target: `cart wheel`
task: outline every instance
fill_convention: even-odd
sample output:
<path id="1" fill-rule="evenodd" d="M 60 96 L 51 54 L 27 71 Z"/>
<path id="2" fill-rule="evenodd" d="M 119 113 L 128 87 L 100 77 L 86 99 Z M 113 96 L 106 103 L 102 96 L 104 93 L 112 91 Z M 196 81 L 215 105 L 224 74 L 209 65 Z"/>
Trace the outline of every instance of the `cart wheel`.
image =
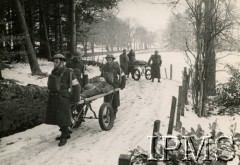
<path id="1" fill-rule="evenodd" d="M 71 128 L 76 128 L 80 127 L 81 123 L 85 120 L 83 119 L 84 115 L 84 105 L 78 105 L 77 107 L 73 107 L 71 113 L 72 111 L 72 123 Z"/>
<path id="2" fill-rule="evenodd" d="M 150 69 L 146 69 L 145 73 L 145 77 L 147 80 L 151 80 L 151 70 Z"/>
<path id="3" fill-rule="evenodd" d="M 134 69 L 133 75 L 133 79 L 137 81 L 140 79 L 141 75 L 141 73 L 139 69 Z"/>
<path id="4" fill-rule="evenodd" d="M 99 123 L 102 130 L 106 131 L 110 130 L 113 126 L 114 122 L 114 112 L 112 106 L 108 103 L 103 103 L 100 108 L 99 113 Z"/>

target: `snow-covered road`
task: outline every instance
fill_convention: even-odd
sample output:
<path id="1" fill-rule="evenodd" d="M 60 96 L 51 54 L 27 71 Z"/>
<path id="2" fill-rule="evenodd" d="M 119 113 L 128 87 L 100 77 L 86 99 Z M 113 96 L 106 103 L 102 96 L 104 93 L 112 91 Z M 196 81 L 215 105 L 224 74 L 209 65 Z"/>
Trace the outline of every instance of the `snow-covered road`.
<path id="1" fill-rule="evenodd" d="M 65 146 L 61 147 L 57 146 L 58 142 L 55 139 L 59 132 L 57 127 L 43 124 L 32 129 L 1 139 L 0 154 L 0 160 L 1 164 L 65 164 L 88 165 L 113 165 L 117 164 L 119 155 L 128 153 L 132 149 L 136 148 L 138 145 L 146 149 L 149 149 L 149 141 L 147 137 L 151 135 L 154 120 L 161 120 L 161 133 L 166 133 L 168 122 L 168 118 L 170 110 L 171 96 L 177 96 L 178 82 L 168 80 L 164 80 L 160 83 L 148 81 L 142 77 L 139 82 L 131 79 L 127 80 L 127 85 L 125 89 L 121 91 L 121 105 L 115 121 L 114 126 L 110 131 L 102 131 L 97 120 L 86 120 L 81 126 L 72 133 L 71 138 Z M 97 112 L 102 102 L 102 98 L 93 102 L 93 107 Z"/>
<path id="2" fill-rule="evenodd" d="M 173 81 L 165 79 L 160 83 L 155 82 L 153 83 L 142 77 L 139 81 L 135 81 L 130 78 L 127 82 L 126 88 L 120 92 L 121 101 L 121 105 L 115 121 L 114 126 L 110 131 L 102 131 L 97 120 L 87 120 L 77 129 L 73 131 L 71 138 L 66 145 L 62 147 L 58 147 L 58 143 L 54 138 L 60 134 L 59 127 L 42 124 L 32 129 L 0 139 L 0 164 L 7 165 L 15 164 L 20 165 L 44 164 L 53 165 L 59 164 L 86 165 L 116 165 L 120 154 L 126 154 L 131 150 L 139 146 L 149 151 L 149 141 L 147 137 L 152 134 L 153 124 L 154 120 L 161 120 L 160 132 L 166 135 L 170 112 L 171 100 L 172 96 L 177 96 L 178 89 L 181 79 L 181 72 L 186 64 L 184 61 L 184 53 L 180 52 L 161 52 L 163 63 L 161 74 L 165 78 L 164 72 L 164 68 L 169 69 L 169 65 L 173 64 Z M 236 128 L 236 132 L 240 132 L 239 122 L 240 116 L 214 116 L 206 118 L 198 118 L 191 110 L 191 105 L 181 119 L 184 127 L 188 130 L 192 127 L 196 129 L 198 124 L 207 132 L 209 123 L 211 123 L 217 119 L 219 127 L 226 136 L 229 132 L 229 128 L 231 124 L 238 123 L 238 127 Z M 14 79 L 25 85 L 29 83 L 42 86 L 46 86 L 47 82 L 47 78 L 40 78 L 35 76 L 31 76 L 29 66 L 25 64 L 15 64 L 11 70 L 7 69 L 3 70 L 3 75 L 5 78 Z M 53 68 L 52 63 L 40 60 L 39 62 L 42 70 L 49 73 Z M 88 67 L 89 75 L 90 78 L 99 74 L 99 69 L 95 67 Z M 94 110 L 98 113 L 98 110 L 104 99 L 97 99 L 92 105 Z M 137 59 L 147 61 L 151 53 L 147 52 L 137 55 Z M 225 72 L 217 72 L 217 80 L 228 78 Z M 223 62 L 227 63 L 240 61 L 231 57 L 229 61 L 225 60 Z M 228 163 L 233 165 L 238 164 L 233 161 Z M 223 64 L 219 69 L 224 69 Z"/>

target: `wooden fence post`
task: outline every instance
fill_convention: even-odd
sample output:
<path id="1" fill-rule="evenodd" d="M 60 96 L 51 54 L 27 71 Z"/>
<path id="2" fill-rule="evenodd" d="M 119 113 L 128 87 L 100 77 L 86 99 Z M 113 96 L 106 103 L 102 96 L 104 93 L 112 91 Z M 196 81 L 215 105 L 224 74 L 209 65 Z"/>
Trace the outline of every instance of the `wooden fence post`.
<path id="1" fill-rule="evenodd" d="M 176 120 L 176 130 L 180 130 L 180 129 L 182 125 L 181 121 L 180 120 L 181 113 L 182 101 L 182 86 L 179 86 L 178 97 L 177 111 Z"/>
<path id="2" fill-rule="evenodd" d="M 160 126 L 160 120 L 155 120 L 154 122 L 153 133 L 152 134 L 153 138 L 152 136 L 151 150 L 151 154 L 154 158 L 156 154 L 157 137 L 154 137 L 156 132 L 159 132 Z"/>
<path id="3" fill-rule="evenodd" d="M 160 122 L 162 121 L 158 120 L 155 120 L 154 123 L 152 137 L 151 149 L 150 153 L 151 151 L 150 157 L 146 163 L 146 165 L 157 165 L 157 159 L 155 159 L 156 153 L 157 139 L 158 139 L 156 135 L 154 134 L 157 132 L 159 132 L 160 126 Z"/>
<path id="4" fill-rule="evenodd" d="M 168 134 L 169 135 L 172 135 L 174 120 L 176 105 L 176 97 L 172 96 L 172 100 L 171 109 L 169 122 L 167 135 Z"/>
<path id="5" fill-rule="evenodd" d="M 167 73 L 166 67 L 165 69 L 165 74 L 166 80 L 168 78 Z"/>
<path id="6" fill-rule="evenodd" d="M 188 104 L 188 92 L 189 88 L 190 76 L 188 73 L 186 76 L 186 84 L 185 97 L 185 104 Z"/>
<path id="7" fill-rule="evenodd" d="M 184 116 L 184 107 L 186 102 L 187 92 L 187 80 L 186 79 L 187 75 L 186 77 L 187 72 L 187 68 L 185 66 L 184 69 L 182 83 L 182 101 L 181 99 L 182 103 L 181 110 L 181 115 Z"/>
<path id="8" fill-rule="evenodd" d="M 172 80 L 172 64 L 170 64 L 170 80 Z"/>
<path id="9" fill-rule="evenodd" d="M 120 154 L 119 158 L 118 165 L 131 165 L 132 164 L 131 161 L 131 155 L 121 154 Z"/>

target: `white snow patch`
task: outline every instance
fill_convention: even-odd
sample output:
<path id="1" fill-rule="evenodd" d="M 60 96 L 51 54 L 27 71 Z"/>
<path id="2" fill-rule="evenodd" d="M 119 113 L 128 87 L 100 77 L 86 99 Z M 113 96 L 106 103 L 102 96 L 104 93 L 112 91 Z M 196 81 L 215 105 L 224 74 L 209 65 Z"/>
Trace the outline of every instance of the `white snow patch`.
<path id="1" fill-rule="evenodd" d="M 166 136 L 168 127 L 172 96 L 178 97 L 178 86 L 181 85 L 181 74 L 183 67 L 187 66 L 184 60 L 184 53 L 178 52 L 161 52 L 163 63 L 161 72 L 163 78 L 161 83 L 151 82 L 142 77 L 139 81 L 135 81 L 129 78 L 125 89 L 120 91 L 121 105 L 115 121 L 114 126 L 110 131 L 102 131 L 97 120 L 87 120 L 77 129 L 73 131 L 71 138 L 65 146 L 61 147 L 57 146 L 58 142 L 53 139 L 60 134 L 57 126 L 42 124 L 26 131 L 2 138 L 0 142 L 0 160 L 1 164 L 44 164 L 53 165 L 57 164 L 90 165 L 116 165 L 120 154 L 125 154 L 129 151 L 139 146 L 147 150 L 149 149 L 149 141 L 147 137 L 152 135 L 153 124 L 154 120 L 161 120 L 160 133 Z M 198 123 L 207 133 L 209 123 L 213 122 L 217 119 L 219 125 L 218 129 L 222 131 L 227 135 L 230 134 L 229 128 L 232 123 L 237 122 L 238 124 L 236 132 L 240 132 L 239 122 L 240 118 L 239 116 L 232 117 L 228 116 L 214 116 L 206 118 L 199 118 L 190 109 L 185 112 L 185 116 L 180 118 L 184 126 L 188 132 L 192 126 L 196 130 Z M 11 70 L 7 69 L 3 70 L 3 77 L 18 80 L 21 84 L 25 85 L 29 83 L 42 86 L 46 86 L 47 78 L 40 78 L 37 76 L 31 76 L 29 65 L 21 64 L 15 64 Z M 43 72 L 50 73 L 53 67 L 52 63 L 47 61 L 39 60 L 40 66 Z M 165 79 L 164 68 L 168 69 L 171 63 L 173 66 L 173 81 Z M 99 68 L 87 66 L 87 70 L 90 78 L 100 74 Z M 104 99 L 98 99 L 91 104 L 98 115 L 99 108 Z M 150 57 L 151 53 L 144 53 L 137 55 L 137 60 L 146 60 Z M 227 60 L 222 60 L 223 63 L 233 62 L 228 55 Z M 228 164 L 237 163 L 236 159 Z M 240 61 L 237 57 L 234 62 Z M 88 115 L 92 115 L 89 111 Z"/>

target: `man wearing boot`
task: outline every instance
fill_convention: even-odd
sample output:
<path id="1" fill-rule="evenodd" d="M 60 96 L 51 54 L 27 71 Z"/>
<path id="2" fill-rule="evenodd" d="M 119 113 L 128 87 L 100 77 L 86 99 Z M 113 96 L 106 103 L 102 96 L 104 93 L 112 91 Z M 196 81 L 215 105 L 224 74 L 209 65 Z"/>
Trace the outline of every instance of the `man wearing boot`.
<path id="1" fill-rule="evenodd" d="M 54 67 L 54 68 L 48 78 L 48 83 L 49 95 L 47 105 L 46 117 L 45 122 L 46 124 L 57 125 L 60 127 L 61 136 L 56 138 L 56 140 L 60 140 L 58 146 L 62 146 L 66 144 L 68 138 L 70 138 L 70 134 L 71 132 L 69 128 L 71 124 L 71 105 L 74 104 L 78 103 L 80 98 L 80 86 L 73 72 L 65 67 L 64 62 L 66 61 L 65 57 L 61 54 L 57 54 L 53 57 Z"/>
<path id="2" fill-rule="evenodd" d="M 119 88 L 120 86 L 120 77 L 122 76 L 121 73 L 119 64 L 116 62 L 114 62 L 115 57 L 112 55 L 107 55 L 106 58 L 107 62 L 102 68 L 101 73 L 101 77 L 104 77 L 107 83 L 111 85 L 115 88 Z M 115 117 L 116 119 L 116 114 L 118 110 L 118 106 L 120 106 L 120 98 L 119 91 L 118 91 L 113 94 L 108 95 L 104 97 L 104 102 L 110 102 L 112 105 L 113 109 L 115 113 Z"/>
<path id="3" fill-rule="evenodd" d="M 134 68 L 134 64 L 136 60 L 135 55 L 135 53 L 133 49 L 131 49 L 127 55 L 128 55 L 129 61 L 128 74 L 127 75 L 129 78 L 129 73 L 131 73 L 132 78 L 133 76 Z"/>
<path id="4" fill-rule="evenodd" d="M 126 49 L 124 49 L 122 54 L 120 56 L 120 66 L 125 75 L 129 74 L 128 73 L 128 65 L 129 59 L 126 53 Z"/>
<path id="5" fill-rule="evenodd" d="M 157 78 L 159 83 L 160 81 L 161 76 L 160 73 L 160 68 L 162 63 L 161 56 L 157 53 L 160 53 L 156 50 L 153 56 L 152 54 L 148 62 L 148 65 L 151 65 L 151 76 L 152 82 L 154 82 L 154 78 Z"/>

